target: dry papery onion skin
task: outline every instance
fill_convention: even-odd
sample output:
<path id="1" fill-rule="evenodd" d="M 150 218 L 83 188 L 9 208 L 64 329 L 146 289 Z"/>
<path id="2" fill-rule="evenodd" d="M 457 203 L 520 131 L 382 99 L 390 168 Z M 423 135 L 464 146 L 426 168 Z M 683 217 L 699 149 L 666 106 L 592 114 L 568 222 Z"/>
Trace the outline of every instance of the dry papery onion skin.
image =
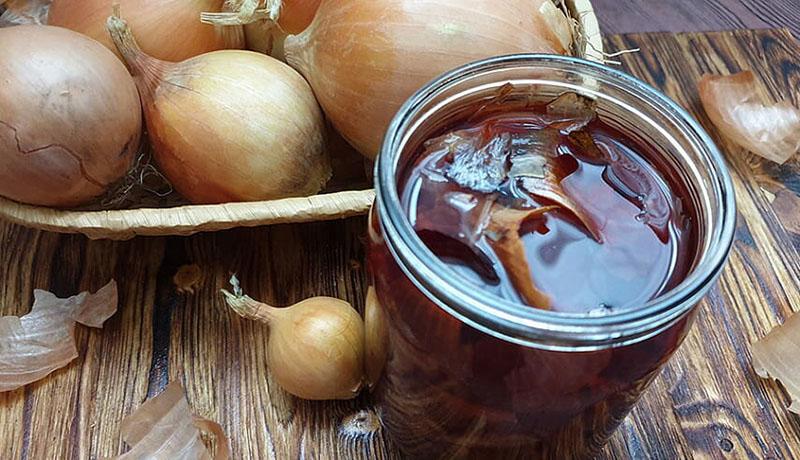
<path id="1" fill-rule="evenodd" d="M 221 25 L 244 24 L 242 25 L 261 23 L 266 30 L 276 26 L 285 34 L 297 34 L 306 29 L 311 23 L 319 7 L 321 0 L 226 0 L 227 12 L 218 13 L 212 12 L 206 12 L 201 15 L 201 19 L 204 23 Z"/>
<path id="2" fill-rule="evenodd" d="M 706 74 L 701 79 L 698 86 L 701 101 L 705 111 L 720 133 L 741 147 L 773 162 L 783 164 L 800 151 L 800 111 L 789 102 L 767 103 L 759 94 L 758 83 L 754 73 L 748 70 L 732 75 L 723 76 Z"/>
<path id="3" fill-rule="evenodd" d="M 791 403 L 788 410 L 800 416 L 800 314 L 796 313 L 781 326 L 775 328 L 766 336 L 752 345 L 753 366 L 757 374 L 762 378 L 780 381 L 788 392 L 791 398 Z"/>
<path id="4" fill-rule="evenodd" d="M 65 366 L 79 356 L 74 337 L 75 322 L 94 328 L 102 328 L 103 324 L 117 312 L 118 294 L 116 282 L 112 281 L 94 294 L 85 292 L 62 300 L 49 292 L 41 290 L 34 290 L 34 303 L 30 312 L 22 317 L 10 316 L 0 317 L 0 392 L 12 391 L 37 381 Z"/>
<path id="5" fill-rule="evenodd" d="M 188 460 L 203 459 L 225 460 L 230 458 L 229 440 L 219 424 L 210 420 L 195 416 L 192 412 L 186 397 L 183 386 L 179 383 L 174 382 L 169 384 L 161 394 L 146 402 L 132 414 L 123 420 L 121 428 L 122 439 L 132 448 L 117 459 L 122 460 L 145 459 L 184 459 Z M 213 456 L 202 440 L 201 430 L 215 437 L 216 448 Z"/>
<path id="6" fill-rule="evenodd" d="M 459 0 L 341 0 L 322 2 L 313 23 L 302 33 L 287 38 L 285 44 L 287 62 L 298 70 L 309 80 L 321 105 L 336 128 L 355 148 L 370 159 L 376 156 L 389 123 L 402 104 L 417 90 L 438 75 L 464 64 L 497 55 L 527 52 L 567 54 L 572 40 L 569 19 L 549 0 L 514 0 L 508 1 L 482 0 L 466 2 Z"/>
<path id="7" fill-rule="evenodd" d="M 18 25 L 33 24 L 41 25 L 46 24 L 48 12 L 50 5 L 50 0 L 0 0 L 0 27 L 6 27 Z"/>
<path id="8" fill-rule="evenodd" d="M 123 177 L 131 166 L 138 150 L 142 128 L 141 107 L 135 85 L 124 65 L 108 50 L 97 42 L 75 32 L 56 27 L 37 25 L 21 25 L 0 29 L 0 164 L 0 195 L 27 204 L 56 207 L 71 207 L 84 204 L 103 194 L 110 185 Z"/>
<path id="9" fill-rule="evenodd" d="M 203 24 L 199 20 L 200 14 L 205 11 L 221 11 L 225 0 L 53 0 L 48 19 L 48 24 L 67 28 L 84 34 L 98 41 L 120 56 L 106 29 L 106 21 L 112 10 L 112 5 L 119 5 L 122 13 L 135 32 L 139 44 L 147 54 L 165 61 L 178 62 L 208 52 L 226 49 L 240 49 L 244 47 L 244 34 L 241 26 L 219 27 Z"/>
<path id="10" fill-rule="evenodd" d="M 184 198 L 199 204 L 268 200 L 313 195 L 320 191 L 331 177 L 331 165 L 325 146 L 323 115 L 307 82 L 287 65 L 268 56 L 252 52 L 227 50 L 207 53 L 179 63 L 167 63 L 148 56 L 139 49 L 125 21 L 111 16 L 108 23 L 113 38 L 132 70 L 141 94 L 149 136 L 157 164 L 173 186 Z"/>
<path id="11" fill-rule="evenodd" d="M 277 383 L 287 392 L 302 399 L 313 400 L 345 400 L 355 398 L 359 393 L 364 383 L 364 323 L 357 311 L 346 301 L 328 297 L 314 297 L 284 308 L 276 308 L 256 301 L 242 293 L 237 278 L 232 277 L 233 292 L 223 291 L 227 304 L 243 318 L 264 322 L 269 325 L 268 362 L 270 373 Z"/>

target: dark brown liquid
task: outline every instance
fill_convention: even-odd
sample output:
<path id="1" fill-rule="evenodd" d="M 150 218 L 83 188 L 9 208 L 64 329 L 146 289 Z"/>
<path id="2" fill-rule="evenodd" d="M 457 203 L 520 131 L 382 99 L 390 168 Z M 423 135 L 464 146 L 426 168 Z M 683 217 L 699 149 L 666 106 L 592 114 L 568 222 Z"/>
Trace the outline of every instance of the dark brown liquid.
<path id="1" fill-rule="evenodd" d="M 680 282 L 690 268 L 696 252 L 697 219 L 685 186 L 674 172 L 657 161 L 658 153 L 580 111 L 559 121 L 545 106 L 524 110 L 478 110 L 483 116 L 440 129 L 404 163 L 400 193 L 410 220 L 429 247 L 464 279 L 450 279 L 462 289 L 483 289 L 513 301 L 520 301 L 519 277 L 509 276 L 509 254 L 527 263 L 532 283 L 550 299 L 548 307 L 557 311 L 602 314 L 614 309 L 634 309 Z M 592 459 L 686 335 L 692 314 L 643 341 L 592 351 L 557 351 L 517 344 L 477 330 L 445 311 L 415 285 L 397 263 L 382 234 L 378 213 L 373 212 L 370 224 L 370 267 L 389 342 L 384 371 L 375 392 L 388 433 L 409 458 Z M 519 245 L 502 246 L 492 213 L 509 209 L 534 215 L 513 232 L 522 239 Z M 561 208 L 538 215 L 536 210 L 556 204 Z M 438 136 L 456 133 L 450 140 Z M 519 249 L 500 253 L 497 248 Z"/>
<path id="2" fill-rule="evenodd" d="M 636 308 L 676 285 L 686 276 L 695 249 L 693 221 L 679 187 L 648 164 L 649 148 L 636 143 L 597 119 L 579 130 L 583 138 L 550 128 L 542 128 L 541 114 L 532 112 L 495 114 L 442 132 L 463 139 L 476 139 L 471 146 L 442 147 L 442 141 L 429 141 L 408 174 L 402 196 L 410 220 L 431 250 L 476 287 L 518 303 L 521 299 L 486 235 L 487 208 L 493 204 L 518 209 L 534 209 L 554 202 L 520 186 L 521 177 L 508 177 L 501 181 L 502 172 L 492 177 L 473 164 L 457 164 L 467 148 L 480 148 L 505 136 L 507 152 L 498 154 L 499 171 L 511 172 L 517 144 L 538 146 L 536 152 L 563 170 L 562 192 L 596 228 L 603 241 L 593 237 L 575 213 L 563 208 L 547 213 L 520 232 L 534 285 L 551 299 L 550 308 L 557 311 L 601 313 L 614 310 Z M 586 134 L 595 142 L 587 144 Z M 459 167 L 473 169 L 464 173 Z"/>

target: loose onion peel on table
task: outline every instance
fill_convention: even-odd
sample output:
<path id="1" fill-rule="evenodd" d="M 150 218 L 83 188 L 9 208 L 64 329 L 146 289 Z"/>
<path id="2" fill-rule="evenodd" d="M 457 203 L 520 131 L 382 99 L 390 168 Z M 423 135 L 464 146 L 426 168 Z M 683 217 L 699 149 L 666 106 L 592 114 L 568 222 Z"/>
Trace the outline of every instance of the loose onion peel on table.
<path id="1" fill-rule="evenodd" d="M 791 403 L 788 410 L 800 416 L 800 314 L 796 313 L 781 326 L 775 328 L 766 336 L 752 345 L 752 356 L 754 370 L 761 378 L 779 380 L 791 396 Z"/>
<path id="2" fill-rule="evenodd" d="M 58 369 L 62 368 L 79 356 L 74 337 L 75 322 L 94 328 L 102 328 L 103 324 L 117 311 L 118 299 L 117 283 L 113 280 L 94 294 L 85 292 L 65 299 L 58 298 L 52 293 L 41 290 L 34 290 L 34 303 L 30 312 L 22 317 L 10 316 L 0 317 L 0 392 L 12 391 L 41 379 Z"/>
<path id="3" fill-rule="evenodd" d="M 364 379 L 364 322 L 352 305 L 342 300 L 328 297 L 314 297 L 285 308 L 277 308 L 258 302 L 243 294 L 235 275 L 231 280 L 233 291 L 221 290 L 227 303 L 241 317 L 267 323 L 270 329 L 268 345 L 268 365 L 271 374 L 282 388 L 289 393 L 304 399 L 314 400 L 352 399 L 360 392 Z"/>
<path id="4" fill-rule="evenodd" d="M 177 292 L 181 294 L 195 294 L 196 290 L 203 280 L 203 273 L 201 268 L 195 264 L 190 264 L 188 265 L 184 265 L 179 268 L 173 277 L 173 282 L 175 285 Z"/>
<path id="5" fill-rule="evenodd" d="M 789 102 L 768 103 L 760 96 L 757 81 L 753 72 L 749 70 L 728 76 L 704 75 L 699 83 L 699 93 L 702 104 L 711 121 L 723 135 L 741 147 L 771 161 L 782 164 L 800 151 L 800 111 Z"/>
<path id="6" fill-rule="evenodd" d="M 179 383 L 174 382 L 169 384 L 161 394 L 146 402 L 137 410 L 122 421 L 121 434 L 124 441 L 131 446 L 131 450 L 118 458 L 119 460 L 148 459 L 184 459 L 189 460 L 202 459 L 227 460 L 230 456 L 229 441 L 219 424 L 210 420 L 193 415 L 185 395 L 184 387 Z M 215 453 L 211 454 L 201 438 L 201 431 L 213 436 L 216 446 Z"/>

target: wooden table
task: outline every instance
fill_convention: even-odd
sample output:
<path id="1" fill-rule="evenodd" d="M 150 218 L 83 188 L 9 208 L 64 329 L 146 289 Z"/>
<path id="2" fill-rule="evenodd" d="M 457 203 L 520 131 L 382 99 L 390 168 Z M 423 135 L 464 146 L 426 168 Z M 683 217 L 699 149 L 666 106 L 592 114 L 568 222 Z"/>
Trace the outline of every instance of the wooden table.
<path id="1" fill-rule="evenodd" d="M 733 29 L 789 28 L 794 34 L 796 38 L 800 38 L 800 5 L 797 0 L 592 0 L 602 29 L 605 34 L 653 32 L 691 32 Z"/>
<path id="2" fill-rule="evenodd" d="M 378 424 L 367 394 L 354 401 L 329 403 L 307 402 L 289 397 L 270 380 L 265 361 L 266 327 L 239 318 L 224 307 L 219 291 L 236 272 L 250 295 L 284 305 L 316 294 L 346 298 L 362 309 L 364 289 L 364 218 L 336 222 L 230 231 L 184 238 L 141 238 L 126 242 L 89 241 L 81 236 L 62 236 L 0 223 L 0 315 L 21 315 L 28 311 L 34 288 L 45 288 L 64 296 L 99 287 L 114 276 L 120 283 L 121 309 L 101 332 L 78 327 L 77 340 L 81 357 L 70 366 L 19 391 L 0 395 L 0 458 L 105 458 L 125 451 L 119 436 L 120 420 L 172 380 L 183 380 L 192 406 L 200 414 L 219 421 L 230 435 L 235 458 L 398 458 L 397 453 Z M 741 212 L 733 254 L 720 282 L 703 303 L 701 316 L 684 345 L 617 432 L 604 453 L 603 458 L 791 458 L 800 453 L 800 419 L 784 410 L 789 398 L 776 384 L 758 379 L 751 369 L 749 345 L 791 314 L 792 305 L 800 305 L 800 227 L 798 223 L 799 159 L 781 167 L 766 163 L 721 140 L 733 174 Z M 701 72 L 731 72 L 747 67 L 761 72 L 771 93 L 800 102 L 800 93 L 787 91 L 800 85 L 800 48 L 785 30 L 756 33 L 746 31 L 716 34 L 636 34 L 607 37 L 608 49 L 642 48 L 640 53 L 623 57 L 625 69 L 654 83 L 708 124 L 696 101 L 695 83 Z M 171 276 L 186 263 L 201 266 L 204 278 L 195 294 L 177 294 Z"/>

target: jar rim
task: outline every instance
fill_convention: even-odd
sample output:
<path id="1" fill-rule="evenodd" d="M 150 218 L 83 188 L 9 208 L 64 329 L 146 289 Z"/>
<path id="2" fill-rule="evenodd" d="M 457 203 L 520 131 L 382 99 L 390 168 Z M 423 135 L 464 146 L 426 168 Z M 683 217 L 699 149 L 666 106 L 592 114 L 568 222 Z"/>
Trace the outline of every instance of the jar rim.
<path id="1" fill-rule="evenodd" d="M 490 335 L 519 344 L 553 350 L 591 350 L 623 345 L 643 340 L 654 335 L 682 318 L 706 293 L 719 275 L 728 257 L 734 236 L 736 208 L 733 184 L 722 155 L 710 136 L 688 112 L 660 91 L 631 75 L 601 64 L 570 56 L 535 54 L 516 54 L 495 57 L 471 63 L 444 74 L 426 85 L 405 102 L 390 124 L 375 166 L 377 210 L 387 246 L 406 276 L 435 304 L 460 320 Z M 593 316 L 583 313 L 553 312 L 529 307 L 477 289 L 463 289 L 448 280 L 459 276 L 435 255 L 416 234 L 403 208 L 397 183 L 397 171 L 402 151 L 398 146 L 404 139 L 416 112 L 447 88 L 487 71 L 504 68 L 513 65 L 545 65 L 597 77 L 604 77 L 657 105 L 669 117 L 687 127 L 689 131 L 681 134 L 696 136 L 705 158 L 712 167 L 713 191 L 721 207 L 711 226 L 710 242 L 698 264 L 680 284 L 646 303 L 643 307 Z"/>

